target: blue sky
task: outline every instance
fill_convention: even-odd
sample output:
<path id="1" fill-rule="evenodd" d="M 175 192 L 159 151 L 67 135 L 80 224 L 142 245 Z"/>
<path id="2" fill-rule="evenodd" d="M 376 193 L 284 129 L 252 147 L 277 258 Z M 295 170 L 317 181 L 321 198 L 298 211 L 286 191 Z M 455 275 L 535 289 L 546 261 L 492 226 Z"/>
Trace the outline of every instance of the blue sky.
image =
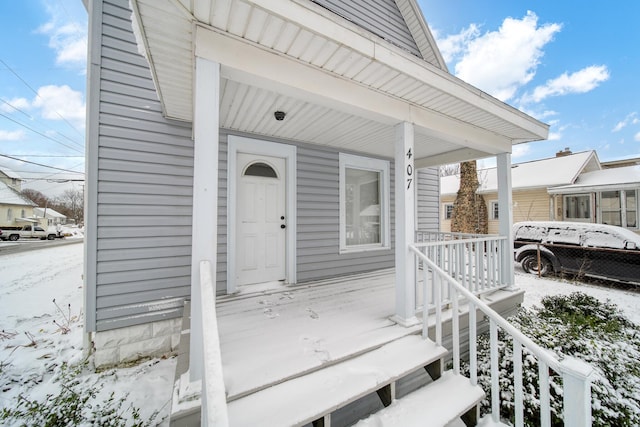
<path id="1" fill-rule="evenodd" d="M 549 140 L 514 147 L 513 162 L 519 162 L 553 156 L 557 151 L 569 146 L 574 152 L 595 149 L 601 161 L 640 156 L 640 86 L 637 78 L 640 74 L 640 32 L 636 22 L 640 12 L 639 1 L 578 3 L 553 0 L 524 1 L 516 0 L 419 0 L 420 5 L 446 59 L 450 72 L 498 98 L 551 125 Z M 83 176 L 1 157 L 6 155 L 62 169 L 83 172 L 87 17 L 81 0 L 24 0 L 0 2 L 0 166 L 10 167 L 28 180 L 26 185 L 53 196 L 61 187 L 52 180 Z"/>
<path id="2" fill-rule="evenodd" d="M 1 1 L 0 9 L 0 166 L 8 167 L 27 179 L 25 187 L 34 188 L 49 196 L 55 196 L 60 190 L 72 187 L 81 188 L 82 182 L 71 182 L 61 186 L 54 181 L 69 179 L 83 179 L 83 174 L 68 173 L 58 169 L 84 172 L 84 163 L 87 14 L 80 0 L 59 0 L 55 1 L 24 0 L 20 1 Z M 2 155 L 10 156 L 60 169 L 47 168 L 10 159 Z"/>
<path id="3" fill-rule="evenodd" d="M 498 98 L 551 125 L 549 140 L 514 147 L 513 162 L 519 162 L 553 156 L 559 150 L 569 147 L 573 152 L 595 149 L 601 161 L 640 156 L 640 29 L 637 23 L 640 12 L 640 1 L 612 2 L 572 2 L 553 0 L 526 1 L 514 0 L 449 0 L 445 1 L 419 0 L 419 4 L 445 58 L 450 72 Z"/>

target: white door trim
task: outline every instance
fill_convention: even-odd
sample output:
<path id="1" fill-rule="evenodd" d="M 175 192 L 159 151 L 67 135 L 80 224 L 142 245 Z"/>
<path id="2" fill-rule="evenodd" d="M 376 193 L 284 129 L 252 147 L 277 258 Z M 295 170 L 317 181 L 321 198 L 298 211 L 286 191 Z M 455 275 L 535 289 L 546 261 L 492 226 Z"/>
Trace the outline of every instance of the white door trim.
<path id="1" fill-rule="evenodd" d="M 285 196 L 286 227 L 285 246 L 285 282 L 289 284 L 296 284 L 296 225 L 297 221 L 296 210 L 296 146 L 231 135 L 228 135 L 227 174 L 228 191 L 227 196 L 227 293 L 231 294 L 237 292 L 236 279 L 236 243 L 237 239 L 236 232 L 237 176 L 236 172 L 237 164 L 237 153 L 240 152 L 284 158 L 286 171 Z"/>

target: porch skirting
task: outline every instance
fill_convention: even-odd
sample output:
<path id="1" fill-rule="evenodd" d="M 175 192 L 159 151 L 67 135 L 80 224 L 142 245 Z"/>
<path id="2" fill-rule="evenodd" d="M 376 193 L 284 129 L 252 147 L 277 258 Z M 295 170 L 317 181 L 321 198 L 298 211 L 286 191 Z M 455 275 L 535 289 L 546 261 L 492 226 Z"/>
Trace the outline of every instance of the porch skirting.
<path id="1" fill-rule="evenodd" d="M 134 362 L 147 358 L 176 354 L 179 345 L 182 319 L 178 318 L 165 320 L 139 325 L 92 333 L 93 361 L 96 370 L 104 369 Z"/>

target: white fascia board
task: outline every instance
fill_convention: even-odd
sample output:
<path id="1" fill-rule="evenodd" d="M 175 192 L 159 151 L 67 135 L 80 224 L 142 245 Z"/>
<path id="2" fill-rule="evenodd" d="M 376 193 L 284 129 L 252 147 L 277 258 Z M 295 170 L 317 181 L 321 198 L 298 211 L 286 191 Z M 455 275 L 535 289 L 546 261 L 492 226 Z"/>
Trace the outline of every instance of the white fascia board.
<path id="1" fill-rule="evenodd" d="M 304 4 L 289 0 L 249 0 L 248 2 L 288 21 L 294 22 L 311 31 L 345 46 L 349 46 L 352 50 L 389 66 L 401 73 L 416 78 L 424 83 L 437 88 L 463 101 L 489 112 L 537 135 L 542 139 L 547 139 L 549 126 L 504 103 L 444 71 L 440 70 L 428 63 L 381 40 L 376 39 L 372 36 L 367 37 L 359 32 L 354 31 L 346 27 L 333 16 L 326 13 L 321 14 Z"/>
<path id="2" fill-rule="evenodd" d="M 222 77 L 236 81 L 277 91 L 283 94 L 303 99 L 390 125 L 394 125 L 401 122 L 408 122 L 460 144 L 471 147 L 480 148 L 488 153 L 510 152 L 511 142 L 507 138 L 430 110 L 416 106 L 353 81 L 327 72 L 295 59 L 211 28 L 198 25 L 196 29 L 195 56 L 218 62 L 223 66 Z"/>
<path id="3" fill-rule="evenodd" d="M 491 156 L 487 152 L 472 148 L 465 148 L 467 147 L 441 154 L 434 155 L 423 158 L 417 158 L 415 161 L 415 165 L 418 169 L 456 163 L 484 158 Z"/>
<path id="4" fill-rule="evenodd" d="M 605 184 L 601 185 L 579 186 L 581 185 L 573 186 L 568 186 L 549 188 L 548 190 L 548 194 L 567 194 L 588 193 L 606 191 L 631 190 L 637 190 L 640 185 L 640 183 L 622 183 L 620 184 Z"/>

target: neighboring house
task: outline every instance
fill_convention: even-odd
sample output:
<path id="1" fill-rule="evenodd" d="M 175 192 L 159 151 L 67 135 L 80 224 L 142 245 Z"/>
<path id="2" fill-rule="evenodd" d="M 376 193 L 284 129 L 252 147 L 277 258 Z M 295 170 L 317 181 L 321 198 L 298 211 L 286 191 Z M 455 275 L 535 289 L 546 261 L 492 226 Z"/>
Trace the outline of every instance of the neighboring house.
<path id="1" fill-rule="evenodd" d="M 45 226 L 53 226 L 61 224 L 66 224 L 67 216 L 60 213 L 51 208 L 45 207 L 47 208 L 35 207 L 34 210 L 34 215 L 37 217 L 46 219 L 46 224 L 42 224 Z"/>
<path id="2" fill-rule="evenodd" d="M 15 188 L 16 184 L 13 183 L 10 185 L 6 183 L 7 177 L 5 173 L 6 168 L 0 173 L 0 177 L 5 177 L 5 179 L 0 179 L 0 227 L 14 227 L 26 225 L 30 223 L 35 222 L 33 218 L 34 213 L 33 210 L 37 205 L 32 201 L 24 196 Z M 11 177 L 10 181 L 14 180 Z"/>
<path id="3" fill-rule="evenodd" d="M 631 159 L 601 163 L 595 151 L 574 153 L 567 149 L 557 153 L 556 157 L 516 164 L 512 166 L 513 214 L 514 222 L 523 221 L 547 220 L 589 222 L 616 225 L 638 231 L 637 213 L 639 208 L 638 201 L 640 186 L 640 166 L 635 165 L 638 159 Z M 479 187 L 477 193 L 483 196 L 487 205 L 489 222 L 489 233 L 498 233 L 499 214 L 497 197 L 496 168 L 478 170 Z M 441 178 L 440 203 L 441 231 L 450 231 L 453 205 L 459 185 L 459 177 L 453 175 Z"/>
<path id="4" fill-rule="evenodd" d="M 0 167 L 0 181 L 19 192 L 21 191 L 22 179 L 20 175 L 10 169 L 4 167 Z"/>
<path id="5" fill-rule="evenodd" d="M 563 208 L 558 207 L 558 214 L 557 219 L 615 225 L 631 229 L 636 232 L 640 231 L 638 220 L 640 188 L 640 165 L 633 166 L 620 166 L 583 173 L 571 184 L 550 188 L 549 192 L 555 200 L 562 204 Z"/>
<path id="6" fill-rule="evenodd" d="M 415 0 L 360 0 L 349 2 L 298 0 L 195 0 L 101 0 L 89 2 L 89 31 L 85 272 L 85 344 L 98 368 L 175 351 L 181 336 L 185 301 L 191 301 L 189 355 L 176 400 L 200 392 L 237 403 L 272 385 L 350 359 L 366 351 L 357 345 L 383 347 L 390 334 L 416 334 L 420 302 L 414 241 L 417 230 L 438 231 L 438 165 L 490 156 L 498 158 L 501 248 L 486 255 L 499 257 L 500 272 L 477 281 L 475 291 L 496 291 L 513 284 L 513 262 L 509 243 L 511 219 L 510 152 L 514 143 L 546 139 L 549 127 L 450 75 Z M 317 290 L 335 311 L 319 314 L 312 309 L 313 299 L 300 309 L 305 318 L 297 322 L 278 315 L 275 308 Z M 366 297 L 387 277 L 390 292 L 383 300 L 381 314 L 361 314 L 366 305 L 349 290 L 359 282 Z M 298 331 L 280 332 L 311 320 L 316 328 L 326 317 L 337 319 L 324 339 Z M 500 290 L 490 303 L 505 313 L 515 309 L 523 294 Z M 369 335 L 357 329 L 358 321 L 381 322 L 384 327 Z M 223 312 L 215 322 L 214 298 L 209 296 L 209 273 Z M 211 366 L 224 372 L 226 395 L 214 384 L 221 376 L 206 373 Z M 221 342 L 223 364 L 204 354 Z M 264 343 L 235 347 L 244 338 L 254 335 Z M 330 345 L 332 334 L 343 338 L 334 350 L 319 349 Z M 244 324 L 258 309 L 258 319 L 245 329 Z M 270 302 L 270 292 L 278 292 L 279 302 Z M 272 400 L 286 405 L 292 395 Z M 336 409 L 351 400 L 340 397 Z M 245 415 L 262 414 L 253 407 Z M 323 405 L 327 399 L 306 399 Z"/>

